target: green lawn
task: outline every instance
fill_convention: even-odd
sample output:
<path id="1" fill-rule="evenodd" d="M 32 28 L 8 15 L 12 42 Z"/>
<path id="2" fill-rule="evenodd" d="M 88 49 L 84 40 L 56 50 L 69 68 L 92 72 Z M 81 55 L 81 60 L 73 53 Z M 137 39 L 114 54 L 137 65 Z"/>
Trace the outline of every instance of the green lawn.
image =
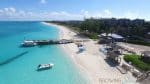
<path id="1" fill-rule="evenodd" d="M 140 56 L 138 55 L 132 54 L 128 54 L 124 56 L 124 60 L 127 62 L 132 62 L 132 66 L 133 65 L 137 68 L 141 70 L 147 71 L 150 70 L 150 64 L 146 63 L 142 61 Z"/>

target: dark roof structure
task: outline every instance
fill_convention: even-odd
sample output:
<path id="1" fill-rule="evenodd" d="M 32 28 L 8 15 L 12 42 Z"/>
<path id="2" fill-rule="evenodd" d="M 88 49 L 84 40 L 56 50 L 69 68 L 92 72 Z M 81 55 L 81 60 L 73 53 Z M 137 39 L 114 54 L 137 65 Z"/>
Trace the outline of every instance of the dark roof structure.
<path id="1" fill-rule="evenodd" d="M 109 33 L 108 36 L 116 39 L 123 39 L 124 37 L 120 35 L 113 33 Z M 99 36 L 107 36 L 106 33 L 103 33 Z"/>

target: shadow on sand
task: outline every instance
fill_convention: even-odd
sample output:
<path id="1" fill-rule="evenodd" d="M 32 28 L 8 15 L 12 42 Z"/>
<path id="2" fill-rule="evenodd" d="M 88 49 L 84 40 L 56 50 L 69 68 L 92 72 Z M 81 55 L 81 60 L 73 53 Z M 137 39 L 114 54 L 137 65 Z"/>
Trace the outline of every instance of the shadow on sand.
<path id="1" fill-rule="evenodd" d="M 78 34 L 73 36 L 77 38 L 87 39 L 89 38 L 82 34 Z"/>
<path id="2" fill-rule="evenodd" d="M 28 53 L 28 51 L 24 51 L 26 52 L 23 52 L 11 58 L 7 59 L 7 60 L 0 63 L 0 67 L 1 66 L 5 65 L 19 58 Z"/>
<path id="3" fill-rule="evenodd" d="M 110 67 L 114 67 L 119 66 L 117 65 L 119 64 L 114 61 L 109 59 L 105 59 L 105 60 Z"/>
<path id="4" fill-rule="evenodd" d="M 77 51 L 76 54 L 79 54 L 83 52 L 84 51 Z"/>

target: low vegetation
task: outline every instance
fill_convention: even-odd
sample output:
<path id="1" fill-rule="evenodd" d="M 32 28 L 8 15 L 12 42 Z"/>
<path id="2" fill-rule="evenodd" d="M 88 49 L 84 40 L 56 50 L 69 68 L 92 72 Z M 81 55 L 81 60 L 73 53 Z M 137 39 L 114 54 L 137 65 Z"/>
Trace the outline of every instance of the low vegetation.
<path id="1" fill-rule="evenodd" d="M 129 43 L 141 45 L 150 46 L 150 42 L 148 42 L 140 40 L 128 40 L 127 42 Z"/>
<path id="2" fill-rule="evenodd" d="M 88 33 L 82 32 L 82 34 L 83 34 L 91 39 L 98 39 L 99 38 L 97 33 Z"/>
<path id="3" fill-rule="evenodd" d="M 132 54 L 128 54 L 124 56 L 124 60 L 127 62 L 131 62 L 133 66 L 134 66 L 140 70 L 146 71 L 150 70 L 150 64 L 146 63 L 142 61 L 140 56 L 138 55 Z"/>

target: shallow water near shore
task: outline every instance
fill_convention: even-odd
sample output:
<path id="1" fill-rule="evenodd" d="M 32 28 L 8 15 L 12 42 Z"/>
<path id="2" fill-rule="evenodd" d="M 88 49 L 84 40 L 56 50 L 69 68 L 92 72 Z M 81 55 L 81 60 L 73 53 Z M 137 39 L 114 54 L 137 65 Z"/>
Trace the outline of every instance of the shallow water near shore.
<path id="1" fill-rule="evenodd" d="M 20 44 L 24 39 L 28 40 L 45 39 L 58 39 L 59 37 L 59 31 L 57 28 L 43 24 L 40 22 L 0 22 L 0 75 L 0 84 L 87 84 L 86 80 L 80 73 L 74 65 L 72 61 L 65 55 L 67 55 L 58 45 L 38 46 L 30 48 L 20 48 Z M 36 70 L 39 63 L 54 63 L 54 67 L 50 70 L 48 70 L 37 72 Z"/>

